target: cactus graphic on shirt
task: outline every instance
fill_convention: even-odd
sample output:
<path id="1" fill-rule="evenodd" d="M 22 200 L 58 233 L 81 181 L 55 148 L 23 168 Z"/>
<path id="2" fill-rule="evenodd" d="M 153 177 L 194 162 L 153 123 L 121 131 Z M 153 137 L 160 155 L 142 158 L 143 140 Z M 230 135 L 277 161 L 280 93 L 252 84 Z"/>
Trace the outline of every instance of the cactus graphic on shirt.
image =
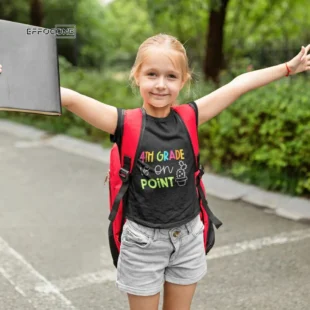
<path id="1" fill-rule="evenodd" d="M 187 166 L 183 161 L 179 161 L 180 168 L 176 171 L 176 177 L 175 179 L 179 187 L 180 186 L 185 186 L 188 178 L 187 178 L 185 170 L 186 170 Z"/>

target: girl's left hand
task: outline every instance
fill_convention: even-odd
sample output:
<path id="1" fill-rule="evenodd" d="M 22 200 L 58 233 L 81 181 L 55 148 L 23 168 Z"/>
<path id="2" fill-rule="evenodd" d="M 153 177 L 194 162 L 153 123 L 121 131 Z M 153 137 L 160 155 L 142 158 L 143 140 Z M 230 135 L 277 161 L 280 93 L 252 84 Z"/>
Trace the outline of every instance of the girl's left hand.
<path id="1" fill-rule="evenodd" d="M 310 49 L 310 44 L 306 47 L 302 46 L 301 50 L 298 54 L 297 56 L 296 56 L 287 63 L 288 66 L 290 70 L 291 70 L 290 75 L 293 75 L 302 72 L 306 71 L 310 71 L 310 55 L 308 55 L 308 53 Z"/>

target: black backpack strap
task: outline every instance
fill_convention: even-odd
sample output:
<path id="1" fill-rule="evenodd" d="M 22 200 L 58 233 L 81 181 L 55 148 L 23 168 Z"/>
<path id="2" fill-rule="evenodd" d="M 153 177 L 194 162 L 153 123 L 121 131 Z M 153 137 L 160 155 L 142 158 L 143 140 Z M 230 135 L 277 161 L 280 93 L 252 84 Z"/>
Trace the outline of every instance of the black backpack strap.
<path id="1" fill-rule="evenodd" d="M 193 102 L 189 102 L 189 105 L 194 109 L 196 117 L 196 122 L 197 128 L 198 130 L 198 113 L 197 106 L 195 101 L 191 101 Z"/>
<path id="2" fill-rule="evenodd" d="M 120 203 L 121 200 L 127 191 L 129 186 L 129 174 L 131 163 L 131 158 L 126 156 L 125 158 L 124 156 L 124 163 L 123 167 L 119 170 L 119 175 L 123 182 L 121 188 L 116 197 L 114 201 L 112 209 L 110 213 L 109 218 L 110 221 L 114 221 L 116 214 L 117 214 Z"/>
<path id="3" fill-rule="evenodd" d="M 200 198 L 202 201 L 204 207 L 209 217 L 210 221 L 214 224 L 217 229 L 222 225 L 222 223 L 213 213 L 209 207 L 203 190 L 200 183 L 202 176 L 204 173 L 204 168 L 203 166 L 199 164 L 199 170 L 200 172 L 197 178 L 197 186 Z"/>
<path id="4" fill-rule="evenodd" d="M 120 108 L 117 108 L 117 112 L 118 116 L 117 121 L 117 126 L 114 134 L 110 134 L 110 142 L 112 143 L 116 143 L 120 151 L 121 149 L 121 144 L 123 133 L 123 124 L 124 120 L 125 110 Z"/>

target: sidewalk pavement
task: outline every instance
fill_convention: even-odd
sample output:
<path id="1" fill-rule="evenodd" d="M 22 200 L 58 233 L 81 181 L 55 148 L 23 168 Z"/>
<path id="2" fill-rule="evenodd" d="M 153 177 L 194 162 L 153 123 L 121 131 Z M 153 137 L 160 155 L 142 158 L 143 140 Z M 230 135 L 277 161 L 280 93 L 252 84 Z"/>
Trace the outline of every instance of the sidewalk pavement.
<path id="1" fill-rule="evenodd" d="M 207 195 L 211 195 L 224 200 L 242 200 L 255 206 L 266 209 L 270 212 L 282 217 L 297 221 L 310 222 L 310 199 L 294 197 L 264 190 L 252 185 L 247 185 L 229 178 L 218 176 L 214 174 L 204 173 L 203 180 L 207 191 Z M 0 132 L 5 132 L 26 140 L 19 142 L 21 146 L 25 145 L 29 147 L 33 147 L 45 145 L 52 146 L 70 153 L 81 155 L 91 159 L 99 161 L 108 164 L 109 162 L 109 149 L 103 149 L 100 144 L 92 143 L 62 135 L 56 135 L 52 136 L 44 131 L 36 129 L 30 126 L 23 125 L 5 120 L 0 120 Z M 0 145 L 0 155 L 1 153 L 1 143 Z"/>

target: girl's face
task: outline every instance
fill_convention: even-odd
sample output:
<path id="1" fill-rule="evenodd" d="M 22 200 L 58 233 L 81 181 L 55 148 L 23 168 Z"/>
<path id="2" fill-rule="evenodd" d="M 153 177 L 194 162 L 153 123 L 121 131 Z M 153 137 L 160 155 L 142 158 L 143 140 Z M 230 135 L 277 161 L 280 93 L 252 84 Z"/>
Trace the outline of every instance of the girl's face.
<path id="1" fill-rule="evenodd" d="M 179 93 L 185 83 L 182 80 L 181 69 L 177 67 L 178 63 L 178 60 L 175 54 L 167 52 L 167 49 L 159 48 L 155 49 L 152 49 L 145 59 L 140 69 L 140 71 L 136 81 L 139 86 L 141 95 L 144 101 L 143 105 L 147 112 L 156 110 L 160 110 L 166 114 L 165 112 L 170 110 L 170 106 L 175 103 Z"/>

